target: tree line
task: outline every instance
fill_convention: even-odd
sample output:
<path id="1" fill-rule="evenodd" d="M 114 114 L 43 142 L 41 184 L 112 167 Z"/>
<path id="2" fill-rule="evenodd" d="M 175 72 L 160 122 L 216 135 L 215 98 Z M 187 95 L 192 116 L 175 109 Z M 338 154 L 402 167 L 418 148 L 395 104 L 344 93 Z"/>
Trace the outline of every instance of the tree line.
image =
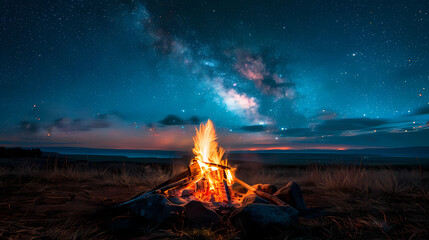
<path id="1" fill-rule="evenodd" d="M 39 158 L 42 156 L 42 152 L 40 149 L 36 148 L 29 149 L 18 147 L 8 148 L 4 147 L 0 147 L 0 158 Z"/>

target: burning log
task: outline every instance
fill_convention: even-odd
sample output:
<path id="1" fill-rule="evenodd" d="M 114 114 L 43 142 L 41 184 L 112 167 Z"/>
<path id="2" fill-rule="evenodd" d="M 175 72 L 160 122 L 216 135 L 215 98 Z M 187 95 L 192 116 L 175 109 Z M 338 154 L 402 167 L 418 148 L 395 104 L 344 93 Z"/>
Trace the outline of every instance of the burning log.
<path id="1" fill-rule="evenodd" d="M 228 202 L 231 202 L 231 193 L 230 188 L 227 184 L 226 180 L 223 180 L 224 187 L 225 191 L 225 194 L 227 198 Z"/>

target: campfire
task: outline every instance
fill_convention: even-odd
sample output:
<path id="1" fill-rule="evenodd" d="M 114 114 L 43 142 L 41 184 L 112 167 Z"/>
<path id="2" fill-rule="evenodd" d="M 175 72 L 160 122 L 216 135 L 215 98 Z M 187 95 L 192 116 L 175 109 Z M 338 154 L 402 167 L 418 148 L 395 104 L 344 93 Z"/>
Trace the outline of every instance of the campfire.
<path id="1" fill-rule="evenodd" d="M 186 189 L 189 193 L 199 200 L 205 202 L 221 202 L 230 203 L 232 199 L 231 198 L 232 189 L 231 187 L 234 182 L 234 169 L 228 166 L 228 160 L 223 158 L 225 151 L 224 149 L 218 146 L 216 134 L 212 121 L 208 120 L 206 124 L 201 124 L 198 130 L 196 128 L 196 136 L 193 138 L 194 142 L 193 154 L 194 152 L 195 156 L 191 161 L 189 168 L 191 173 L 192 182 L 183 189 L 179 188 L 178 191 L 170 191 L 169 195 L 173 195 L 175 193 L 181 195 L 181 192 Z"/>
<path id="2" fill-rule="evenodd" d="M 152 190 L 138 195 L 129 201 L 115 206 L 120 208 L 125 206 L 146 223 L 153 223 L 157 226 L 169 223 L 178 224 L 183 218 L 189 227 L 210 227 L 221 224 L 225 224 L 224 219 L 238 228 L 250 237 L 254 237 L 261 233 L 268 233 L 272 234 L 279 230 L 297 225 L 299 213 L 308 211 L 297 183 L 290 182 L 284 187 L 278 190 L 275 186 L 268 184 L 258 184 L 251 186 L 235 176 L 235 169 L 228 165 L 228 161 L 224 156 L 225 150 L 218 146 L 216 133 L 212 121 L 208 120 L 206 124 L 200 124 L 196 131 L 193 150 L 194 156 L 186 170 L 158 186 Z M 240 191 L 232 186 L 237 184 L 242 186 Z"/>
<path id="3" fill-rule="evenodd" d="M 131 200 L 118 206 L 127 205 L 137 200 L 154 193 L 166 193 L 167 196 L 172 197 L 177 196 L 186 197 L 190 200 L 198 200 L 202 202 L 208 202 L 227 203 L 235 205 L 241 205 L 242 195 L 234 192 L 231 186 L 236 183 L 241 185 L 258 196 L 277 205 L 287 205 L 281 199 L 266 192 L 255 188 L 235 177 L 235 169 L 228 165 L 228 160 L 224 158 L 225 150 L 218 146 L 216 133 L 212 121 L 208 120 L 206 124 L 201 123 L 198 129 L 196 127 L 196 134 L 193 139 L 194 143 L 193 153 L 196 155 L 191 161 L 188 169 L 184 172 L 175 176 L 171 179 L 163 183 L 151 191 L 139 195 Z"/>

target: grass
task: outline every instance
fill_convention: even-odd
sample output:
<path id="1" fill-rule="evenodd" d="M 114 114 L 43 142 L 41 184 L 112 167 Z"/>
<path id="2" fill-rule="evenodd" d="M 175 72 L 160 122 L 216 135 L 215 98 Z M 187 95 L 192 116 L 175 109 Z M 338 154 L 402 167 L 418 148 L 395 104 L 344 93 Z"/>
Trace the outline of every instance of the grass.
<path id="1" fill-rule="evenodd" d="M 92 165 L 85 163 L 48 162 L 43 164 L 36 164 L 32 162 L 8 161 L 0 166 L 0 239 L 29 239 L 33 238 L 54 239 L 112 239 L 124 237 L 113 233 L 109 227 L 109 217 L 98 214 L 108 207 L 126 200 L 141 192 L 152 188 L 186 168 L 179 164 L 171 168 L 157 165 L 151 166 L 133 163 L 105 164 Z M 316 239 L 429 239 L 429 178 L 428 170 L 423 168 L 383 168 L 339 165 L 331 166 L 311 165 L 303 168 L 285 167 L 262 167 L 254 168 L 238 165 L 237 176 L 250 184 L 268 183 L 281 187 L 292 181 L 296 182 L 301 186 L 307 206 L 322 209 L 326 216 L 313 219 L 300 218 L 300 228 L 284 231 L 283 239 L 305 238 Z M 240 239 L 240 232 L 227 224 L 223 229 L 191 229 L 181 225 L 169 229 L 149 228 L 145 229 L 145 239 Z M 126 216 L 113 216 L 119 218 Z"/>

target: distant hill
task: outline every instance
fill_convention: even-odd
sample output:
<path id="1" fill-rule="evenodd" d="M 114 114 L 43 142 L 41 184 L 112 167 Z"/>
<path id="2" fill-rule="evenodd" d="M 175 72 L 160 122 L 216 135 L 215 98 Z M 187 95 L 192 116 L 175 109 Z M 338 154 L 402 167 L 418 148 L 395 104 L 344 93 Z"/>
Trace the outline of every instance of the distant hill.
<path id="1" fill-rule="evenodd" d="M 0 147 L 0 158 L 40 158 L 42 155 L 42 151 L 39 149 L 34 148 L 30 149 L 23 148 L 19 147 L 8 148 L 4 147 Z"/>
<path id="2" fill-rule="evenodd" d="M 186 152 L 175 151 L 155 150 L 143 150 L 121 149 L 108 149 L 86 148 L 64 147 L 41 147 L 40 149 L 44 152 L 59 153 L 65 155 L 89 155 L 112 156 L 124 156 L 130 158 L 179 158 L 186 155 Z"/>
<path id="3" fill-rule="evenodd" d="M 375 155 L 387 157 L 408 157 L 429 158 L 429 147 L 409 147 L 405 148 L 370 148 L 360 149 L 338 150 L 323 150 L 319 149 L 297 150 L 278 150 L 256 151 L 231 151 L 230 154 L 243 153 L 266 153 L 301 154 L 305 153 L 314 154 L 334 154 L 345 155 L 349 154 Z M 71 155 L 93 155 L 116 156 L 125 156 L 131 158 L 178 158 L 192 154 L 191 150 L 187 151 L 176 151 L 154 150 L 141 150 L 119 149 L 107 149 L 85 148 L 63 147 L 41 147 L 40 149 L 44 152 L 53 152 Z"/>
<path id="4" fill-rule="evenodd" d="M 370 148 L 360 149 L 338 150 L 323 150 L 319 149 L 297 150 L 279 150 L 257 151 L 253 152 L 268 153 L 306 153 L 329 154 L 341 154 L 339 155 L 349 154 L 375 155 L 387 157 L 410 157 L 429 158 L 429 147 L 408 147 L 404 148 Z M 248 151 L 236 151 L 239 152 L 250 152 Z"/>
<path id="5" fill-rule="evenodd" d="M 343 164 L 384 165 L 401 165 L 405 166 L 416 165 L 429 165 L 429 147 L 412 147 L 410 148 L 383 148 L 361 149 L 339 150 L 321 150 L 317 149 L 305 150 L 281 150 L 259 151 L 232 151 L 225 154 L 232 164 L 246 164 L 250 163 L 274 165 L 289 165 L 299 166 L 316 163 L 321 165 L 332 164 Z M 188 162 L 193 156 L 192 152 L 176 151 L 150 150 L 133 150 L 111 149 L 78 148 L 68 147 L 43 147 L 39 149 L 7 148 L 0 148 L 0 157 L 5 158 L 36 158 L 40 157 L 47 158 L 62 158 L 76 161 L 80 160 L 94 162 L 132 162 L 163 163 Z"/>

